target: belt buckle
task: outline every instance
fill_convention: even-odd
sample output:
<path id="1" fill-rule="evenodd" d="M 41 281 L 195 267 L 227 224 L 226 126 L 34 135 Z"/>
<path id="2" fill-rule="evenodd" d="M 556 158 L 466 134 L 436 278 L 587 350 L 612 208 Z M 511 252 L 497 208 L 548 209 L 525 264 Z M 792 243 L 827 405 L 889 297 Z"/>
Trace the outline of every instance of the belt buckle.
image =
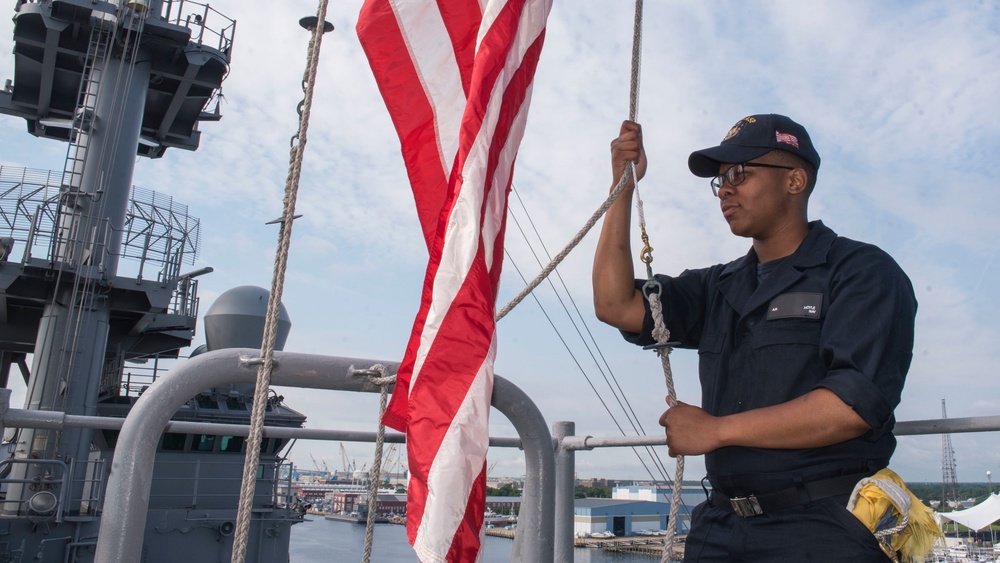
<path id="1" fill-rule="evenodd" d="M 745 497 L 730 498 L 730 503 L 733 510 L 739 517 L 747 518 L 763 514 L 764 513 L 755 495 L 749 495 Z"/>

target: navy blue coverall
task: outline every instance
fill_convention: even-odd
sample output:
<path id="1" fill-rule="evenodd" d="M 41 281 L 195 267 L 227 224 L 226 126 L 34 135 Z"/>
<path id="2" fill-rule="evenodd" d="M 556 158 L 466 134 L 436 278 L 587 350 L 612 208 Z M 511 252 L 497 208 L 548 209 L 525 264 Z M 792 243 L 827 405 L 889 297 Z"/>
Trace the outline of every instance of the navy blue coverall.
<path id="1" fill-rule="evenodd" d="M 909 279 L 892 258 L 876 246 L 842 238 L 818 221 L 809 224 L 809 233 L 793 255 L 762 265 L 768 270 L 764 276 L 754 251 L 729 264 L 682 272 L 678 277 L 657 275 L 666 326 L 679 347 L 698 349 L 703 408 L 712 415 L 722 416 L 783 403 L 822 387 L 833 392 L 873 428 L 863 436 L 834 445 L 809 449 L 721 448 L 704 456 L 709 482 L 721 496 L 695 507 L 684 561 L 703 562 L 744 561 L 750 562 L 847 561 L 858 563 L 887 561 L 872 534 L 845 507 L 855 481 L 887 466 L 895 447 L 893 410 L 898 404 L 912 355 L 916 301 Z M 760 514 L 739 516 L 728 499 L 766 496 L 780 497 Z M 625 333 L 627 340 L 642 345 L 651 344 L 653 323 L 647 304 L 642 334 Z M 640 288 L 647 280 L 635 281 Z"/>

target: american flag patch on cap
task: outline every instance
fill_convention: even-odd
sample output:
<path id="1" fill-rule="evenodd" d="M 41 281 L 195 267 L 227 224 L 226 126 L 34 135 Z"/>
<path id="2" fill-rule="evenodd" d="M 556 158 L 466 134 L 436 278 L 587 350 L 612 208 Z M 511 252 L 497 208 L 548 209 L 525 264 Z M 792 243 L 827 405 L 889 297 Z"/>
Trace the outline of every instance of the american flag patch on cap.
<path id="1" fill-rule="evenodd" d="M 799 148 L 799 143 L 797 137 L 791 134 L 781 132 L 776 130 L 775 132 L 776 138 L 777 143 L 784 143 L 793 146 L 797 149 Z"/>

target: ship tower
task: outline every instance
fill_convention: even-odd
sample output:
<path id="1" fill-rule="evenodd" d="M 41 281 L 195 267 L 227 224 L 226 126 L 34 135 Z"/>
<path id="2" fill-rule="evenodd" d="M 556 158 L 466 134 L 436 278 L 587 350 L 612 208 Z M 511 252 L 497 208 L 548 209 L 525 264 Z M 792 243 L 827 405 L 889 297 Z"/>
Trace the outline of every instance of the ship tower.
<path id="1" fill-rule="evenodd" d="M 24 118 L 29 134 L 67 142 L 68 149 L 56 195 L 21 210 L 31 220 L 23 241 L 7 236 L 0 278 L 0 312 L 5 320 L 0 337 L 0 374 L 5 384 L 12 365 L 20 366 L 27 383 L 26 409 L 56 411 L 74 415 L 95 415 L 101 395 L 119 387 L 123 363 L 131 359 L 174 354 L 192 340 L 196 316 L 196 284 L 179 270 L 192 241 L 158 240 L 152 229 L 143 236 L 133 231 L 129 216 L 135 155 L 158 158 L 170 147 L 194 150 L 199 146 L 198 122 L 219 120 L 218 93 L 229 66 L 235 23 L 200 2 L 164 0 L 18 0 L 15 18 L 14 77 L 0 93 L 0 112 Z M 48 460 L 66 466 L 68 489 L 59 497 L 69 515 L 93 513 L 95 472 L 93 430 L 72 428 L 60 431 L 21 429 L 14 458 Z M 4 515 L 18 514 L 47 503 L 36 499 L 37 488 L 12 483 L 4 503 Z M 139 274 L 119 278 L 119 261 L 130 248 L 141 254 Z M 40 463 L 12 464 L 12 478 L 30 479 L 48 469 Z M 34 358 L 29 370 L 24 362 L 28 353 Z M 21 262 L 6 259 L 23 255 Z M 215 111 L 205 111 L 215 100 Z M 28 193 L 17 204 L 31 200 Z"/>

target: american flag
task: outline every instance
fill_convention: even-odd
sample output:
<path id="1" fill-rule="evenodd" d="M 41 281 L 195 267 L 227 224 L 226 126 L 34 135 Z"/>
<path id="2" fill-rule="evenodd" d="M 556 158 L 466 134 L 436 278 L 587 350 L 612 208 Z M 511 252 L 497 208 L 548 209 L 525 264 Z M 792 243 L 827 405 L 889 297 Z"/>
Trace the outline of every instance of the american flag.
<path id="1" fill-rule="evenodd" d="M 799 148 L 799 143 L 797 137 L 792 134 L 775 131 L 776 139 L 777 143 L 783 143 L 791 145 L 795 147 L 795 148 Z"/>
<path id="2" fill-rule="evenodd" d="M 494 312 L 502 261 L 507 201 L 517 150 L 524 131 L 534 73 L 540 54 L 552 0 L 378 0 L 365 1 L 356 30 L 398 134 L 421 225 L 430 254 L 421 303 L 383 423 L 406 433 L 409 468 L 407 523 L 409 539 L 422 563 L 478 561 L 484 513 L 488 422 L 496 346 Z"/>

